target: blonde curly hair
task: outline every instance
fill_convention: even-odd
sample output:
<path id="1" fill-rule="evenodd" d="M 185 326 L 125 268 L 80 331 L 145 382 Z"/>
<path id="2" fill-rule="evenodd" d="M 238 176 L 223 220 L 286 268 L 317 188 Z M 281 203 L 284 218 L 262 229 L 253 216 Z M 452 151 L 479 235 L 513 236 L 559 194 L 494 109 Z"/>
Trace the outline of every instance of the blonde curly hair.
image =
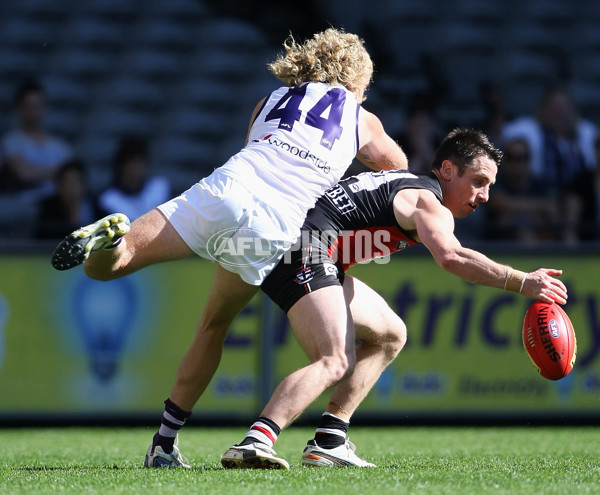
<path id="1" fill-rule="evenodd" d="M 291 34 L 284 42 L 285 53 L 278 56 L 268 67 L 274 75 L 288 86 L 297 86 L 305 82 L 322 82 L 342 85 L 354 93 L 360 101 L 364 100 L 363 92 L 371 81 L 373 72 L 373 64 L 371 58 L 364 45 L 364 41 L 357 35 L 333 28 L 329 28 L 324 31 L 316 34 L 302 44 L 297 43 Z"/>

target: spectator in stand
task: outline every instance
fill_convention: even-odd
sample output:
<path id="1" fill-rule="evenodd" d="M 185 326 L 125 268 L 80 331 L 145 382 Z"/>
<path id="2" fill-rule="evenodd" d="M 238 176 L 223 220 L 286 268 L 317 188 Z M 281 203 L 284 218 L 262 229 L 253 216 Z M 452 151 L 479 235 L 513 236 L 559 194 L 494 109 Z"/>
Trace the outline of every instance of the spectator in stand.
<path id="1" fill-rule="evenodd" d="M 86 177 L 86 171 L 84 162 L 76 158 L 66 161 L 58 170 L 55 177 L 56 192 L 52 195 L 39 201 L 38 214 L 34 236 L 38 239 L 61 239 L 66 231 L 76 229 L 91 222 L 98 216 L 94 206 L 94 202 L 88 192 Z"/>
<path id="2" fill-rule="evenodd" d="M 600 221 L 599 223 L 600 215 L 600 130 L 599 130 L 594 141 L 595 154 L 596 164 L 594 180 L 594 206 L 595 220 L 593 227 L 594 238 L 597 240 L 600 239 Z"/>
<path id="3" fill-rule="evenodd" d="M 426 94 L 417 94 L 412 98 L 408 108 L 404 128 L 404 132 L 399 136 L 398 141 L 408 158 L 409 169 L 415 173 L 428 173 L 439 142 L 442 137 L 438 131 L 437 125 L 431 100 Z"/>
<path id="4" fill-rule="evenodd" d="M 36 199 L 53 193 L 54 176 L 59 166 L 72 156 L 71 146 L 61 139 L 48 133 L 44 126 L 45 101 L 43 88 L 37 80 L 26 80 L 17 88 L 14 100 L 16 121 L 14 129 L 10 130 L 3 138 L 1 144 L 4 161 L 0 169 L 0 191 L 10 193 L 27 192 L 29 199 Z"/>
<path id="5" fill-rule="evenodd" d="M 543 187 L 548 189 L 559 203 L 560 221 L 567 228 L 562 231 L 562 240 L 573 243 L 593 237 L 590 227 L 595 221 L 594 195 L 593 186 L 596 163 L 594 149 L 594 140 L 597 134 L 597 125 L 579 117 L 574 104 L 569 93 L 563 87 L 556 87 L 549 90 L 544 96 L 535 117 L 525 116 L 510 122 L 503 128 L 503 139 L 506 143 L 511 139 L 518 137 L 526 139 L 530 147 L 532 173 L 536 179 L 543 181 Z"/>
<path id="6" fill-rule="evenodd" d="M 557 220 L 559 216 L 559 209 L 558 204 L 534 178 L 531 172 L 531 156 L 528 142 L 523 138 L 516 138 L 504 143 L 504 156 L 494 188 L 494 194 L 490 196 L 486 210 L 488 218 L 485 231 L 485 238 L 495 240 L 508 240 L 531 245 L 544 241 L 556 239 L 559 231 Z"/>
<path id="7" fill-rule="evenodd" d="M 113 183 L 98 197 L 99 216 L 104 216 L 115 211 L 121 212 L 128 216 L 130 220 L 134 220 L 155 207 L 171 198 L 172 194 L 170 183 L 164 176 L 151 176 L 149 169 L 149 147 L 146 139 L 138 137 L 125 137 L 118 144 L 114 158 L 114 166 Z"/>

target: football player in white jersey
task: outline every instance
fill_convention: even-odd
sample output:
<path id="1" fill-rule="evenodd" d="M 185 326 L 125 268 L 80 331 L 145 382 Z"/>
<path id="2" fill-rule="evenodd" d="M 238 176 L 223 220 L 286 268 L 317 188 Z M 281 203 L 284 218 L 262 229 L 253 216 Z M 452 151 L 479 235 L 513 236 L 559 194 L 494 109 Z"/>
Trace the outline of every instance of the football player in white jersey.
<path id="1" fill-rule="evenodd" d="M 286 84 L 258 103 L 252 115 L 245 147 L 223 165 L 179 196 L 140 217 L 130 225 L 125 215 L 116 213 L 71 233 L 57 247 L 52 256 L 53 267 L 61 271 L 83 263 L 85 274 L 95 279 L 109 280 L 127 275 L 151 264 L 198 255 L 217 262 L 211 288 L 192 344 L 180 364 L 172 390 L 167 400 L 160 428 L 147 452 L 144 464 L 149 467 L 188 467 L 175 442 L 177 434 L 212 378 L 220 362 L 223 342 L 232 320 L 255 294 L 261 283 L 298 236 L 306 214 L 323 192 L 338 181 L 355 157 L 374 170 L 407 168 L 406 156 L 396 142 L 387 135 L 379 119 L 361 106 L 373 72 L 372 62 L 362 40 L 357 35 L 330 28 L 299 44 L 291 36 L 284 44 L 284 53 L 268 66 L 273 74 Z"/>

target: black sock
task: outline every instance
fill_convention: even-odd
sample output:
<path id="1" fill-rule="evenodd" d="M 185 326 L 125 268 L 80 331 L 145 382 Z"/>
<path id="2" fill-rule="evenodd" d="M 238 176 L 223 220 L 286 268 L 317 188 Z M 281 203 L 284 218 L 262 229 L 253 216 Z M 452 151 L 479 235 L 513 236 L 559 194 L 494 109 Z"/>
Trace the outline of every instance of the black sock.
<path id="1" fill-rule="evenodd" d="M 314 440 L 316 444 L 320 447 L 329 449 L 337 447 L 344 444 L 346 440 L 346 436 L 349 426 L 349 422 L 345 421 L 330 413 L 325 412 L 322 416 L 319 424 L 316 430 Z"/>
<path id="2" fill-rule="evenodd" d="M 169 399 L 169 398 L 164 401 L 165 405 L 165 410 L 162 417 L 160 429 L 153 437 L 153 445 L 156 446 L 158 445 L 162 447 L 163 451 L 168 454 L 172 452 L 174 444 L 178 431 L 182 428 L 186 421 L 191 416 L 191 412 L 184 411 L 175 404 Z"/>

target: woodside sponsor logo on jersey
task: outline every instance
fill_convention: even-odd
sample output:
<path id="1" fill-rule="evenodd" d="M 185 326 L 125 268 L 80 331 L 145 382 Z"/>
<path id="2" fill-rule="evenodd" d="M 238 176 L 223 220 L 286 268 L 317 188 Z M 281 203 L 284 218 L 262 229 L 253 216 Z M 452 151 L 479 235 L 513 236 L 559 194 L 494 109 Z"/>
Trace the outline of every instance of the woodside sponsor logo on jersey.
<path id="1" fill-rule="evenodd" d="M 270 134 L 264 137 L 261 141 L 265 141 L 272 145 L 277 147 L 289 153 L 313 164 L 327 174 L 330 173 L 331 168 L 328 164 L 327 161 L 320 158 L 307 150 L 304 150 L 294 145 L 276 138 Z"/>

